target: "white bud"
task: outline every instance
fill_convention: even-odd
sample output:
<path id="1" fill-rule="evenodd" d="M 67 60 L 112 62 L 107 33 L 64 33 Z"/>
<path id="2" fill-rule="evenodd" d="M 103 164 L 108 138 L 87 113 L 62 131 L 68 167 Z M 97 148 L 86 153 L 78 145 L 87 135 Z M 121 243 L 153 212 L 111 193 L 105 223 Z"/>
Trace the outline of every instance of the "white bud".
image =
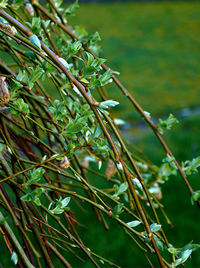
<path id="1" fill-rule="evenodd" d="M 123 171 L 123 167 L 121 163 L 122 162 L 117 162 L 116 165 L 119 171 Z"/>
<path id="2" fill-rule="evenodd" d="M 106 100 L 108 101 L 104 101 L 100 103 L 99 107 L 105 109 L 107 109 L 111 107 L 114 107 L 119 104 L 119 102 L 111 100 Z"/>
<path id="3" fill-rule="evenodd" d="M 69 69 L 69 65 L 66 60 L 58 56 L 58 60 L 68 69 Z"/>

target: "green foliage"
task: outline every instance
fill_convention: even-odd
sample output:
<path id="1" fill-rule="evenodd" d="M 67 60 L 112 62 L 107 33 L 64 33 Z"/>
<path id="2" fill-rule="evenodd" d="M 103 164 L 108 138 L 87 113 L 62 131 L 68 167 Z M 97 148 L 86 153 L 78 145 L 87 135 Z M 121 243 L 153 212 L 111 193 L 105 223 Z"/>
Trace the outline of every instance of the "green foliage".
<path id="1" fill-rule="evenodd" d="M 168 177 L 172 175 L 176 175 L 177 173 L 177 167 L 174 161 L 175 160 L 174 157 L 170 157 L 170 156 L 162 160 L 163 163 L 161 167 L 160 168 L 159 173 L 159 177 L 162 179 L 160 180 L 164 179 L 168 179 Z"/>
<path id="2" fill-rule="evenodd" d="M 10 113 L 15 114 L 19 114 L 21 113 L 26 114 L 28 115 L 30 111 L 29 108 L 28 104 L 24 102 L 25 101 L 21 98 L 17 99 L 13 102 L 13 104 L 15 108 L 10 108 L 9 111 Z M 15 109 L 16 107 L 17 109 L 17 110 Z"/>
<path id="3" fill-rule="evenodd" d="M 48 208 L 51 213 L 56 214 L 61 214 L 66 210 L 67 210 L 66 206 L 67 207 L 69 203 L 71 198 L 69 197 L 67 197 L 63 199 L 61 198 L 58 200 L 56 200 L 55 208 L 51 209 L 52 205 L 52 203 L 50 203 L 49 208 Z"/>
<path id="4" fill-rule="evenodd" d="M 119 186 L 115 185 L 117 186 L 115 186 L 116 190 L 113 196 L 114 198 L 119 199 L 119 195 L 124 194 L 128 188 L 128 183 L 126 182 L 124 183 L 123 183 Z"/>
<path id="5" fill-rule="evenodd" d="M 123 203 L 119 203 L 121 204 L 116 205 L 113 210 L 112 216 L 116 218 L 118 218 L 120 214 L 122 214 L 124 212 L 123 208 L 124 204 Z"/>
<path id="6" fill-rule="evenodd" d="M 38 37 L 36 37 L 38 36 L 34 34 L 29 37 L 29 38 L 32 44 L 39 48 L 40 50 L 41 48 L 41 43 Z"/>
<path id="7" fill-rule="evenodd" d="M 79 7 L 79 5 L 78 0 L 77 0 L 72 4 L 65 10 L 65 14 L 68 15 L 72 15 L 74 12 L 75 14 L 75 12 Z"/>
<path id="8" fill-rule="evenodd" d="M 127 223 L 128 226 L 132 228 L 133 228 L 141 224 L 141 222 L 136 220 L 137 221 L 132 221 Z"/>
<path id="9" fill-rule="evenodd" d="M 165 120 L 159 119 L 158 130 L 161 134 L 163 134 L 165 130 L 170 130 L 173 126 L 179 122 L 171 113 L 168 118 Z"/>
<path id="10" fill-rule="evenodd" d="M 28 173 L 29 177 L 29 179 L 26 183 L 25 185 L 27 188 L 32 184 L 38 182 L 43 176 L 45 172 L 45 171 L 41 166 L 40 168 L 36 168 L 32 170 L 31 169 Z"/>
<path id="11" fill-rule="evenodd" d="M 175 267 L 185 262 L 190 256 L 193 251 L 197 250 L 200 246 L 199 244 L 194 244 L 191 242 L 189 243 L 185 246 L 182 248 L 168 248 L 168 250 L 171 254 L 175 256 L 175 255 L 179 254 L 179 258 L 175 260 L 173 264 L 171 265 L 174 267 Z"/>
<path id="12" fill-rule="evenodd" d="M 117 72 L 104 65 L 105 60 L 91 53 L 98 52 L 100 37 L 98 33 L 89 36 L 82 26 L 71 27 L 66 20 L 74 13 L 78 6 L 77 1 L 66 9 L 62 7 L 62 0 L 57 1 L 41 6 L 39 2 L 33 1 L 29 3 L 36 11 L 31 13 L 26 24 L 23 19 L 17 20 L 24 16 L 24 6 L 21 1 L 16 1 L 14 13 L 11 6 L 4 12 L 0 11 L 2 16 L 10 22 L 0 27 L 3 53 L 8 53 L 8 48 L 11 62 L 2 62 L 1 89 L 3 97 L 5 89 L 2 85 L 11 85 L 11 95 L 6 97 L 5 102 L 9 109 L 7 114 L 1 113 L 2 128 L 0 134 L 2 148 L 0 158 L 2 191 L 0 191 L 2 208 L 7 210 L 23 237 L 25 248 L 17 248 L 20 260 L 24 254 L 23 249 L 31 254 L 25 262 L 28 267 L 32 259 L 37 260 L 39 266 L 45 265 L 50 267 L 54 264 L 54 260 L 46 249 L 46 244 L 64 264 L 68 266 L 65 254 L 58 254 L 58 248 L 63 249 L 66 245 L 75 249 L 69 253 L 73 256 L 79 256 L 77 249 L 84 252 L 84 256 L 94 264 L 101 261 L 113 266 L 111 261 L 97 254 L 88 248 L 79 236 L 79 219 L 84 211 L 90 211 L 87 206 L 92 206 L 93 210 L 104 225 L 106 229 L 112 228 L 113 223 L 122 228 L 132 240 L 146 247 L 150 262 L 154 262 L 151 252 L 155 252 L 161 264 L 165 262 L 166 254 L 170 255 L 168 251 L 163 224 L 157 224 L 158 220 L 157 210 L 161 210 L 168 223 L 170 223 L 157 196 L 161 193 L 161 184 L 165 182 L 170 175 L 176 175 L 179 167 L 173 156 L 169 156 L 169 150 L 158 135 L 167 155 L 160 169 L 138 150 L 132 149 L 116 125 L 115 114 L 111 113 L 111 109 L 120 103 L 107 96 L 107 85 L 114 82 L 118 85 L 122 92 L 132 103 L 137 108 L 145 120 L 151 115 L 140 108 L 120 82 L 113 77 Z M 173 254 L 173 264 L 167 264 L 168 267 L 175 266 L 186 261 L 196 246 L 191 245 L 178 252 L 178 258 Z M 165 120 L 159 120 L 158 130 L 162 133 L 171 128 L 178 121 L 171 115 Z M 186 162 L 183 168 L 185 172 L 194 173 L 198 166 L 198 160 Z M 50 94 L 49 87 L 58 93 L 55 101 Z M 198 200 L 198 190 L 193 193 L 193 201 Z M 11 24 L 15 26 L 18 32 L 13 36 Z M 12 192 L 13 196 L 9 197 L 7 189 Z M 89 226 L 89 220 L 85 219 L 84 224 Z M 133 229 L 139 225 L 140 232 Z M 149 205 L 154 214 L 149 214 Z M 39 245 L 38 249 L 33 246 L 35 242 Z M 14 245 L 13 240 L 18 238 L 9 237 Z M 19 66 L 20 70 L 16 76 L 16 71 Z M 11 212 L 14 207 L 17 214 Z M 70 238 L 70 243 L 66 242 L 66 238 Z M 14 262 L 19 262 L 15 255 Z M 89 162 L 95 162 L 95 167 Z M 107 215 L 110 219 L 106 223 Z M 15 13 L 16 19 L 11 16 Z M 38 254 L 42 256 L 39 261 Z M 78 211 L 75 216 L 73 211 Z M 41 41 L 46 44 L 43 47 Z"/>
<path id="13" fill-rule="evenodd" d="M 65 117 L 66 119 L 67 111 L 66 107 L 64 103 L 65 102 L 60 102 L 59 100 L 55 100 L 54 103 L 55 106 L 53 107 L 54 106 L 50 106 L 48 109 L 52 115 L 54 120 L 59 121 L 60 119 L 62 122 Z"/>
<path id="14" fill-rule="evenodd" d="M 200 200 L 200 190 L 193 192 L 192 194 L 191 201 L 193 205 L 194 203 L 194 201 Z"/>
<path id="15" fill-rule="evenodd" d="M 200 166 L 200 157 L 196 157 L 198 158 L 195 158 L 191 161 L 188 160 L 184 162 L 183 167 L 184 172 L 188 175 L 190 175 L 198 172 L 197 168 Z"/>
<path id="16" fill-rule="evenodd" d="M 2 0 L 0 4 L 0 7 L 4 8 L 8 5 L 8 1 L 6 0 Z"/>

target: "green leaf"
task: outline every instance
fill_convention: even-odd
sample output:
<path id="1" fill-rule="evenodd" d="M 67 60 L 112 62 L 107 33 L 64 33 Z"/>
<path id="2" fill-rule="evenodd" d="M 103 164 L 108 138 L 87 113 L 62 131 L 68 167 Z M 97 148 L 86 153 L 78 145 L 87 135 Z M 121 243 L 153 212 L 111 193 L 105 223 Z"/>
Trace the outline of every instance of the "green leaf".
<path id="1" fill-rule="evenodd" d="M 13 102 L 13 106 L 14 106 L 21 112 L 27 114 L 29 114 L 30 110 L 29 112 L 29 107 L 27 103 L 26 104 L 22 98 L 20 98 L 18 99 Z M 19 114 L 19 112 L 12 108 L 10 108 L 9 111 L 10 113 L 15 114 Z"/>
<path id="2" fill-rule="evenodd" d="M 38 206 L 41 206 L 41 203 L 39 198 L 37 197 L 33 199 L 34 203 Z"/>
<path id="3" fill-rule="evenodd" d="M 64 0 L 55 0 L 54 3 L 56 8 L 58 8 L 62 5 L 63 1 Z"/>
<path id="4" fill-rule="evenodd" d="M 145 115 L 149 118 L 151 118 L 151 114 L 149 112 L 145 111 L 144 110 Z"/>
<path id="5" fill-rule="evenodd" d="M 182 248 L 182 251 L 184 251 L 188 249 L 192 249 L 190 250 L 194 251 L 200 248 L 200 244 L 195 244 L 191 243 L 194 241 L 192 241 L 186 245 Z"/>
<path id="6" fill-rule="evenodd" d="M 119 195 L 125 192 L 128 188 L 128 182 L 125 182 L 121 184 L 118 189 L 116 194 Z"/>
<path id="7" fill-rule="evenodd" d="M 13 91 L 16 90 L 17 90 L 23 87 L 23 85 L 19 82 L 13 79 L 12 78 L 12 82 L 11 87 Z"/>
<path id="8" fill-rule="evenodd" d="M 192 205 L 194 202 L 194 201 L 197 202 L 195 201 L 200 200 L 200 190 L 193 192 L 191 198 Z"/>
<path id="9" fill-rule="evenodd" d="M 49 209 L 51 213 L 56 214 L 62 214 L 66 209 L 66 207 L 69 203 L 71 198 L 70 197 L 66 197 L 65 199 L 64 197 L 63 201 L 61 197 L 59 200 L 56 200 L 56 204 L 55 208 L 50 210 L 52 203 L 49 205 Z"/>
<path id="10" fill-rule="evenodd" d="M 176 124 L 180 122 L 171 114 L 170 114 L 168 118 L 165 120 L 159 119 L 158 130 L 161 134 L 163 134 L 165 130 L 169 130 Z"/>
<path id="11" fill-rule="evenodd" d="M 0 5 L 0 7 L 5 8 L 6 8 L 8 4 L 8 0 L 1 0 Z"/>
<path id="12" fill-rule="evenodd" d="M 102 129 L 100 125 L 98 124 L 95 128 L 93 132 L 93 137 L 94 139 L 99 137 L 99 135 L 100 137 L 102 133 Z"/>
<path id="13" fill-rule="evenodd" d="M 31 73 L 30 77 L 28 79 L 28 85 L 31 90 L 32 88 L 33 87 L 35 82 L 39 79 L 44 72 L 44 71 L 41 67 L 37 65 L 38 66 L 34 69 L 31 67 L 30 69 L 32 70 Z"/>
<path id="14" fill-rule="evenodd" d="M 158 236 L 154 235 L 153 236 L 154 238 L 157 246 L 159 250 L 163 251 L 167 248 L 166 247 Z"/>
<path id="15" fill-rule="evenodd" d="M 88 52 L 85 52 L 87 56 L 87 67 L 91 65 L 94 60 L 94 58 L 92 54 Z"/>
<path id="16" fill-rule="evenodd" d="M 68 197 L 64 198 L 61 202 L 62 204 L 62 208 L 65 208 L 69 203 L 71 199 L 70 197 Z"/>
<path id="17" fill-rule="evenodd" d="M 162 178 L 168 178 L 168 176 L 172 175 L 176 175 L 177 173 L 177 167 L 175 163 L 175 158 L 173 157 L 168 157 L 162 160 L 163 164 L 164 163 L 160 168 L 159 173 L 159 177 Z"/>
<path id="18" fill-rule="evenodd" d="M 180 249 L 174 248 L 170 247 L 172 248 L 168 248 L 168 250 L 171 254 L 175 255 L 180 253 L 181 252 Z"/>
<path id="19" fill-rule="evenodd" d="M 119 217 L 120 214 L 123 213 L 124 210 L 123 209 L 124 204 L 122 203 L 120 203 L 114 207 L 113 212 L 113 217 Z"/>
<path id="20" fill-rule="evenodd" d="M 192 250 L 188 250 L 190 249 L 186 250 L 183 252 L 181 254 L 180 258 L 175 260 L 175 263 L 174 261 L 173 266 L 177 266 L 183 263 L 188 259 L 192 252 Z"/>
<path id="21" fill-rule="evenodd" d="M 41 22 L 42 22 L 40 18 L 41 17 L 34 17 L 33 16 L 32 21 L 31 23 L 27 22 L 25 23 L 28 24 L 34 34 L 37 34 L 41 32 L 42 31 Z"/>
<path id="22" fill-rule="evenodd" d="M 36 188 L 34 191 L 30 192 L 25 195 L 21 197 L 21 200 L 25 202 L 34 202 L 37 206 L 41 206 L 41 203 L 39 198 L 42 194 L 44 190 L 43 188 Z"/>
<path id="23" fill-rule="evenodd" d="M 129 222 L 127 224 L 129 227 L 133 228 L 141 224 L 141 222 L 137 220 Z"/>
<path id="24" fill-rule="evenodd" d="M 16 252 L 14 251 L 13 251 L 11 256 L 11 260 L 14 264 L 15 266 L 18 262 L 18 256 Z"/>
<path id="25" fill-rule="evenodd" d="M 92 45 L 96 44 L 97 42 L 101 41 L 101 40 L 100 36 L 98 32 L 95 32 L 94 34 L 89 37 L 88 42 L 89 46 Z"/>
<path id="26" fill-rule="evenodd" d="M 100 103 L 99 107 L 103 109 L 107 109 L 111 107 L 114 107 L 119 104 L 119 102 L 111 100 L 106 100 L 108 101 L 104 101 Z"/>
<path id="27" fill-rule="evenodd" d="M 98 80 L 101 86 L 103 86 L 107 85 L 107 84 L 112 82 L 112 72 L 111 74 L 110 70 L 107 70 L 104 74 L 100 76 Z"/>
<path id="28" fill-rule="evenodd" d="M 81 48 L 82 47 L 82 43 L 80 41 L 76 40 L 75 42 L 71 43 L 69 41 L 66 52 L 68 58 L 73 56 L 78 53 L 78 52 Z"/>
<path id="29" fill-rule="evenodd" d="M 21 8 L 19 7 L 23 5 L 25 1 L 23 0 L 15 0 L 14 6 L 13 4 L 12 7 L 13 8 L 16 10 L 19 8 Z"/>
<path id="30" fill-rule="evenodd" d="M 188 175 L 194 174 L 198 172 L 197 168 L 199 168 L 200 166 L 200 155 L 199 157 L 192 159 L 192 161 L 186 160 L 188 161 L 185 161 L 183 170 L 187 176 Z"/>
<path id="31" fill-rule="evenodd" d="M 162 225 L 155 223 L 154 223 L 150 225 L 150 228 L 152 232 L 156 232 L 159 231 L 162 226 Z"/>
<path id="32" fill-rule="evenodd" d="M 43 175 L 45 172 L 45 170 L 41 167 L 37 168 L 33 168 L 35 169 L 29 171 L 28 174 L 29 179 L 26 183 L 26 185 L 25 183 L 26 187 L 30 186 L 31 184 L 35 183 L 40 180 L 43 176 Z"/>
<path id="33" fill-rule="evenodd" d="M 77 0 L 72 4 L 65 10 L 65 14 L 68 15 L 72 15 L 74 12 L 75 14 L 75 12 L 79 7 L 78 0 Z"/>
<path id="34" fill-rule="evenodd" d="M 29 202 L 33 201 L 33 197 L 32 197 L 31 193 L 27 193 L 27 194 L 21 197 L 21 200 L 25 202 Z"/>
<path id="35" fill-rule="evenodd" d="M 64 132 L 66 136 L 67 132 L 68 133 L 74 134 L 80 132 L 82 130 L 83 124 L 81 123 L 76 123 L 70 122 L 67 126 Z"/>
<path id="36" fill-rule="evenodd" d="M 2 152 L 4 150 L 5 146 L 4 144 L 0 143 L 0 152 Z"/>
<path id="37" fill-rule="evenodd" d="M 37 36 L 34 34 L 28 38 L 30 39 L 30 40 L 32 44 L 39 48 L 40 50 L 41 48 L 41 43 Z"/>
<path id="38" fill-rule="evenodd" d="M 74 32 L 80 40 L 84 39 L 84 37 L 88 35 L 87 31 L 85 29 L 82 25 L 77 25 L 76 27 L 75 25 L 75 29 Z"/>
<path id="39" fill-rule="evenodd" d="M 17 76 L 16 79 L 23 82 L 28 83 L 28 74 L 24 69 L 23 72 L 20 68 Z"/>

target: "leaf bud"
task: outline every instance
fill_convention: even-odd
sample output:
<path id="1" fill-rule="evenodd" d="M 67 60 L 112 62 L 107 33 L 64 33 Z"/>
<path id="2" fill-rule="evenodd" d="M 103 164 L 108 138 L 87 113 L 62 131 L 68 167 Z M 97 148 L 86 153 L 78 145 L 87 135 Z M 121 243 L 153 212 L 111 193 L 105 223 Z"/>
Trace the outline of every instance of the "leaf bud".
<path id="1" fill-rule="evenodd" d="M 60 162 L 60 167 L 63 168 L 67 169 L 70 165 L 70 163 L 67 157 L 65 155 L 62 160 Z"/>
<path id="2" fill-rule="evenodd" d="M 30 3 L 26 3 L 25 8 L 26 12 L 32 17 L 34 16 L 34 11 L 33 7 Z"/>

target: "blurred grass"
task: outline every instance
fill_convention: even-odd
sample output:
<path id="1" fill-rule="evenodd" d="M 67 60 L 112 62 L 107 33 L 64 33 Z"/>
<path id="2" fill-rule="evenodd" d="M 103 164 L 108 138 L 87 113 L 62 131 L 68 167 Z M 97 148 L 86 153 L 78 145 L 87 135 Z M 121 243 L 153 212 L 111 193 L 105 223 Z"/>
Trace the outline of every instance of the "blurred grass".
<path id="1" fill-rule="evenodd" d="M 121 75 L 120 78 L 143 107 L 154 115 L 158 115 L 168 113 L 173 109 L 179 109 L 185 107 L 192 107 L 200 104 L 200 54 L 199 50 L 200 42 L 200 3 L 191 2 L 174 3 L 172 2 L 152 3 L 127 3 L 97 4 L 82 4 L 76 16 L 69 18 L 69 23 L 84 25 L 91 34 L 97 30 L 102 38 L 103 52 L 101 56 L 108 59 L 107 64 L 115 70 L 120 71 Z M 134 115 L 130 110 L 130 104 L 123 99 L 121 108 L 126 116 L 130 119 L 134 119 Z M 110 94 L 111 98 L 116 98 L 116 94 L 121 94 L 113 85 L 110 90 Z"/>

